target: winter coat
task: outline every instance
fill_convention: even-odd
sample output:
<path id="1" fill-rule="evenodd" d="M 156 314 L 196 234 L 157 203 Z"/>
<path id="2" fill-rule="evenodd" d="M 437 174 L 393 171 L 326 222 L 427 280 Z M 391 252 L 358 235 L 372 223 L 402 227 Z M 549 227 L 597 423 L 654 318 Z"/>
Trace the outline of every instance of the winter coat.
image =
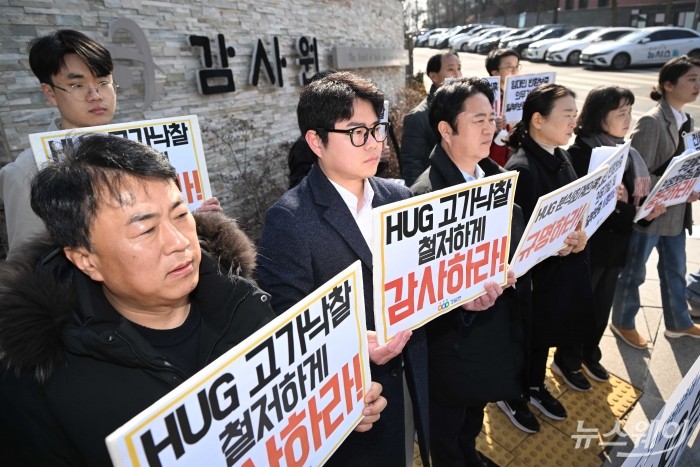
<path id="1" fill-rule="evenodd" d="M 62 250 L 44 241 L 29 244 L 11 261 L 0 264 L 0 411 L 0 451 L 10 465 L 65 466 L 92 466 L 111 465 L 104 438 L 183 382 L 191 375 L 169 363 L 142 336 L 132 324 L 115 311 L 106 299 L 100 284 L 90 279 L 64 257 Z M 218 213 L 202 213 L 195 216 L 203 252 L 198 285 L 189 298 L 201 316 L 197 361 L 198 368 L 202 368 L 243 340 L 274 317 L 268 296 L 249 279 L 255 263 L 254 246 L 233 221 Z"/>
<path id="2" fill-rule="evenodd" d="M 531 271 L 533 288 L 532 297 L 533 314 L 532 337 L 533 348 L 545 347 L 586 342 L 594 332 L 593 297 L 587 248 L 579 253 L 572 253 L 566 256 L 553 256 L 536 265 Z M 529 220 L 539 197 L 560 188 L 578 178 L 571 164 L 569 153 L 557 147 L 553 156 L 527 135 L 521 146 L 506 163 L 506 170 L 518 170 L 519 176 L 514 200 L 522 208 L 526 224 Z"/>
<path id="3" fill-rule="evenodd" d="M 671 107 L 663 97 L 656 106 L 640 117 L 631 133 L 631 145 L 639 152 L 647 166 L 651 175 L 652 187 L 656 184 L 663 171 L 664 166 L 674 155 L 678 154 L 683 142 L 681 138 L 680 131 Z M 638 231 L 652 235 L 675 236 L 681 233 L 684 229 L 692 230 L 692 211 L 690 203 L 683 203 L 673 206 L 669 206 L 664 214 L 656 218 L 653 223 L 645 225 L 638 223 L 633 227 Z M 694 123 L 693 118 L 689 115 L 688 127 L 693 131 Z"/>
<path id="4" fill-rule="evenodd" d="M 400 158 L 401 162 L 402 177 L 406 182 L 407 186 L 411 186 L 414 182 L 429 165 L 429 157 L 433 149 L 437 142 L 437 138 L 430 125 L 429 118 L 429 110 L 433 97 L 437 87 L 433 85 L 428 96 L 417 106 L 404 116 L 401 145 L 401 154 Z"/>
<path id="5" fill-rule="evenodd" d="M 530 313 L 530 282 L 528 273 L 518 279 L 516 287 L 507 288 L 490 309 L 478 312 L 455 309 L 426 324 L 428 340 L 430 397 L 445 405 L 474 406 L 500 400 L 520 398 L 525 391 L 526 339 Z M 451 160 L 442 147 L 437 144 L 430 158 L 430 165 L 411 188 L 414 194 L 418 195 L 464 183 L 464 178 L 458 167 Z M 513 213 L 510 252 L 514 253 L 525 226 L 520 208 L 516 205 Z M 496 162 L 487 158 L 478 163 L 487 177 L 505 172 Z"/>

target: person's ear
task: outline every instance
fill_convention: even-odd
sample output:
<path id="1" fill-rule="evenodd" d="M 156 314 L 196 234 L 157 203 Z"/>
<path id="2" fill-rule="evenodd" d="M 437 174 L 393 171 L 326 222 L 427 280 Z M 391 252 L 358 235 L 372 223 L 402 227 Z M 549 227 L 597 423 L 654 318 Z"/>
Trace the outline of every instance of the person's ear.
<path id="1" fill-rule="evenodd" d="M 443 120 L 438 123 L 438 131 L 440 134 L 442 139 L 448 141 L 449 141 L 449 139 L 453 133 L 453 131 L 450 125 L 447 121 Z"/>
<path id="2" fill-rule="evenodd" d="M 670 81 L 666 81 L 664 82 L 663 83 L 663 89 L 665 92 L 669 92 L 673 90 L 673 86 L 674 86 Z"/>
<path id="3" fill-rule="evenodd" d="M 437 81 L 439 77 L 439 73 L 437 72 L 430 72 L 429 71 L 428 76 L 434 85 L 436 85 L 441 84 L 437 82 Z"/>
<path id="4" fill-rule="evenodd" d="M 305 139 L 307 143 L 311 150 L 315 153 L 317 157 L 321 158 L 323 152 L 324 144 L 321 138 L 315 130 L 308 130 L 305 135 Z"/>
<path id="5" fill-rule="evenodd" d="M 537 129 L 541 129 L 542 123 L 543 125 L 544 117 L 539 112 L 535 112 L 532 117 L 531 120 L 531 124 Z"/>
<path id="6" fill-rule="evenodd" d="M 99 269 L 99 262 L 93 253 L 89 251 L 84 247 L 64 247 L 64 253 L 68 260 L 74 264 L 79 269 L 94 281 L 102 282 L 104 279 Z"/>
<path id="7" fill-rule="evenodd" d="M 52 86 L 46 83 L 41 83 L 40 88 L 42 92 L 46 97 L 48 101 L 52 106 L 57 107 L 58 107 L 58 104 L 56 100 Z"/>

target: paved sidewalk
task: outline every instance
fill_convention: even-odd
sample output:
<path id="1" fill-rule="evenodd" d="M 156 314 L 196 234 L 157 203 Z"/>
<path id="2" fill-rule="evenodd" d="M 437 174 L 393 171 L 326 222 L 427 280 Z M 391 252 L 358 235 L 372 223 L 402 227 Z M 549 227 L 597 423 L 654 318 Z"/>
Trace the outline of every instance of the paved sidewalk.
<path id="1" fill-rule="evenodd" d="M 637 350 L 627 345 L 613 335 L 608 328 L 601 343 L 603 355 L 602 363 L 610 372 L 629 382 L 643 391 L 642 397 L 626 418 L 624 430 L 631 438 L 642 434 L 650 421 L 654 419 L 683 377 L 700 355 L 700 339 L 687 338 L 667 339 L 664 335 L 665 328 L 662 314 L 658 275 L 656 268 L 658 258 L 655 250 L 647 264 L 647 276 L 646 281 L 641 288 L 642 308 L 637 316 L 636 327 L 652 344 L 648 350 Z M 688 271 L 696 271 L 700 266 L 700 202 L 695 202 L 693 206 L 694 229 L 693 236 L 688 238 L 686 247 Z M 687 448 L 678 465 L 688 467 L 700 465 L 700 441 L 697 428 L 690 438 Z M 617 452 L 630 452 L 632 445 L 613 449 L 609 454 L 609 458 L 604 466 L 620 466 L 625 459 L 617 456 Z"/>

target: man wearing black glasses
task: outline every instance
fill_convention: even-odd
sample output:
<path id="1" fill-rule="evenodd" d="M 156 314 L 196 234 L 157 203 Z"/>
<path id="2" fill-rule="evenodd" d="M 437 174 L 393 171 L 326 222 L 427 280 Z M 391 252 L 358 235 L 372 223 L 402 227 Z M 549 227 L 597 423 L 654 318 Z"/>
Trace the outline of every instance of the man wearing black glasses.
<path id="1" fill-rule="evenodd" d="M 374 177 L 387 133 L 387 124 L 378 121 L 385 97 L 375 85 L 351 73 L 337 72 L 309 84 L 302 90 L 297 113 L 301 133 L 317 158 L 309 173 L 297 186 L 287 192 L 268 211 L 260 243 L 258 260 L 260 285 L 270 293 L 274 312 L 281 314 L 358 259 L 362 262 L 365 306 L 368 330 L 375 330 L 372 303 L 372 231 L 371 208 L 410 197 L 409 189 L 395 183 Z M 379 421 L 366 433 L 353 432 L 326 465 L 376 465 L 404 467 L 412 463 L 414 423 L 403 411 L 413 412 L 424 462 L 428 465 L 427 434 L 423 429 L 427 424 L 427 358 L 424 332 L 402 332 L 386 346 L 376 346 L 376 338 L 370 337 L 371 380 L 381 383 L 388 405 Z M 411 397 L 404 402 L 404 381 L 408 383 Z"/>

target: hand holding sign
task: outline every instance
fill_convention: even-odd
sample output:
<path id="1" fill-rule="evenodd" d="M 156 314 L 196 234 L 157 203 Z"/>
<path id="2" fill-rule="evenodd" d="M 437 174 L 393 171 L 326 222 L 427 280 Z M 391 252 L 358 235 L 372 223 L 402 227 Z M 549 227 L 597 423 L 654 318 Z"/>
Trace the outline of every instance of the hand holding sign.
<path id="1" fill-rule="evenodd" d="M 379 345 L 377 338 L 377 333 L 374 331 L 367 331 L 367 336 L 369 348 L 369 357 L 371 362 L 380 365 L 384 364 L 399 355 L 408 341 L 412 334 L 412 331 L 404 331 L 400 332 L 386 345 Z"/>
<path id="2" fill-rule="evenodd" d="M 474 300 L 464 304 L 461 308 L 467 311 L 483 311 L 493 306 L 496 300 L 503 292 L 503 288 L 498 284 L 494 282 L 488 282 L 483 286 L 487 294 L 480 296 Z"/>
<path id="3" fill-rule="evenodd" d="M 372 382 L 369 390 L 368 390 L 364 400 L 366 406 L 363 410 L 364 417 L 355 429 L 354 431 L 361 432 L 365 432 L 370 430 L 375 422 L 377 422 L 380 418 L 380 413 L 387 407 L 387 401 L 381 394 L 383 388 L 378 382 Z"/>

